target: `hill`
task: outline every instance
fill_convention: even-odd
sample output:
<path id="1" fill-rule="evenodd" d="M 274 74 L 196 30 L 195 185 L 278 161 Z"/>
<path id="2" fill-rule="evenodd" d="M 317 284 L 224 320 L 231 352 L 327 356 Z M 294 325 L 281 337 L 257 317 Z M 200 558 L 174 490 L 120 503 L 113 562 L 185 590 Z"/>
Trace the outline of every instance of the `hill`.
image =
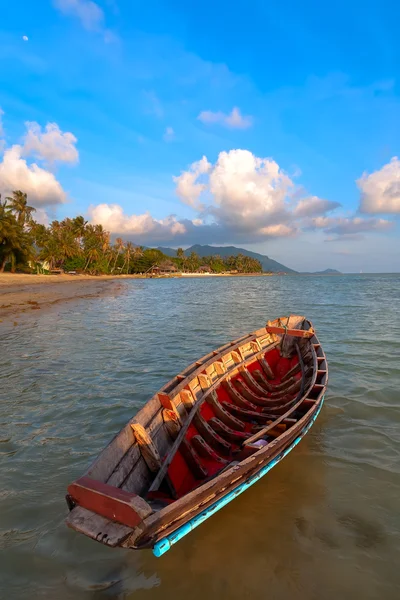
<path id="1" fill-rule="evenodd" d="M 185 250 L 185 255 L 189 256 L 193 251 L 201 257 L 213 255 L 228 256 L 236 256 L 239 254 L 245 255 L 260 261 L 264 272 L 272 272 L 276 273 L 280 272 L 291 273 L 297 273 L 296 271 L 264 255 L 247 250 L 243 248 L 239 248 L 232 246 L 221 247 L 206 245 L 193 245 Z M 171 248 L 160 247 L 157 249 L 161 251 L 166 255 L 172 257 L 176 257 L 176 250 Z"/>
<path id="2" fill-rule="evenodd" d="M 334 269 L 332 269 L 329 268 L 322 271 L 312 272 L 304 272 L 300 274 L 313 275 L 339 275 L 343 274 L 339 271 Z"/>

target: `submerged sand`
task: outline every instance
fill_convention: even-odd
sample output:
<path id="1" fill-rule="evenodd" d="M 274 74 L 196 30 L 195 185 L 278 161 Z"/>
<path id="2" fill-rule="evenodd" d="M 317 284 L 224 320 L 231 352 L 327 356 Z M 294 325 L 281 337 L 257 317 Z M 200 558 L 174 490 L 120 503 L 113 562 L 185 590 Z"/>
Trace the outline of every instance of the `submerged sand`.
<path id="1" fill-rule="evenodd" d="M 121 287 L 119 283 L 124 277 L 101 276 L 103 277 L 83 275 L 32 275 L 4 273 L 0 275 L 0 320 L 4 320 L 22 313 L 27 313 L 34 310 L 39 310 L 58 302 L 99 296 L 105 293 L 117 291 Z"/>

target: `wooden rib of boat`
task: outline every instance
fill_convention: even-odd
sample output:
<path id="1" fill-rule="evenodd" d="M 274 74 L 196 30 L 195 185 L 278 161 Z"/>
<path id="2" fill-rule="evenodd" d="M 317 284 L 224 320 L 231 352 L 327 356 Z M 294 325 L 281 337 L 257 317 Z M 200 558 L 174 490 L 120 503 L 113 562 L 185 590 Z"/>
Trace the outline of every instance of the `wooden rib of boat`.
<path id="1" fill-rule="evenodd" d="M 108 546 L 137 549 L 152 548 L 156 556 L 162 555 L 176 542 L 258 480 L 291 451 L 308 431 L 321 409 L 328 380 L 328 368 L 326 358 L 310 321 L 298 314 L 268 322 L 267 326 L 227 344 L 195 362 L 166 384 L 115 437 L 83 476 L 68 487 L 67 501 L 70 511 L 67 521 L 68 526 Z"/>

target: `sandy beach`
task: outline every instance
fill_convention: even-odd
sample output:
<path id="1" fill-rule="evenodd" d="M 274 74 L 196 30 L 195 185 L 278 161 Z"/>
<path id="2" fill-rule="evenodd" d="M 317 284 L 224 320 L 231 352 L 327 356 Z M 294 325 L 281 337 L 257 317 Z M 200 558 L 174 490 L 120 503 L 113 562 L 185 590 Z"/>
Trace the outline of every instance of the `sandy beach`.
<path id="1" fill-rule="evenodd" d="M 34 310 L 38 310 L 62 301 L 75 300 L 80 298 L 95 297 L 107 293 L 116 291 L 121 288 L 121 282 L 125 277 L 77 275 L 37 275 L 2 273 L 0 277 L 0 321 L 8 319 Z"/>

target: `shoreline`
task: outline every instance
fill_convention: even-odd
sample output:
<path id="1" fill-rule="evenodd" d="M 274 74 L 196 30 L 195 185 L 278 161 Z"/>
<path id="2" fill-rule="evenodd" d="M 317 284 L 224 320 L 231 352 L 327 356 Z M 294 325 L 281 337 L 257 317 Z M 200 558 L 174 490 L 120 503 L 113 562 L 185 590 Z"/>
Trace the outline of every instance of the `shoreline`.
<path id="1" fill-rule="evenodd" d="M 75 275 L 69 274 L 49 275 L 0 273 L 0 322 L 21 314 L 28 314 L 32 311 L 48 307 L 60 302 L 97 297 L 109 292 L 122 289 L 119 284 L 128 279 L 149 279 L 144 275 L 137 274 L 121 275 Z M 270 276 L 270 274 L 248 273 L 226 273 L 222 274 L 184 273 L 174 274 L 164 274 L 152 277 L 154 279 L 179 278 L 245 277 Z"/>
<path id="2" fill-rule="evenodd" d="M 32 313 L 32 311 L 50 307 L 60 302 L 78 300 L 82 298 L 88 298 L 99 297 L 109 292 L 119 290 L 118 279 L 122 279 L 121 275 L 117 277 L 106 276 L 104 277 L 71 275 L 44 275 L 12 274 L 0 274 L 0 322 Z"/>

